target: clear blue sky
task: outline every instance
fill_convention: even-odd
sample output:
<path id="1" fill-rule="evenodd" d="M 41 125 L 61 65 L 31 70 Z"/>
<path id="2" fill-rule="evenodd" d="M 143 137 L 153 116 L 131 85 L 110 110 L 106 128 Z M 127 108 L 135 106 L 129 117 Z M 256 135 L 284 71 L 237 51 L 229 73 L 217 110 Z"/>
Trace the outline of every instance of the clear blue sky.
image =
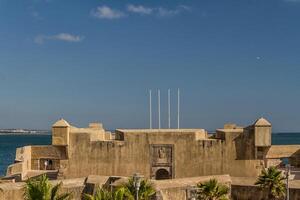
<path id="1" fill-rule="evenodd" d="M 263 116 L 272 121 L 275 131 L 300 131 L 300 15 L 300 0 L 218 0 L 178 1 L 171 0 L 157 1 L 136 1 L 132 0 L 108 1 L 94 0 L 86 1 L 68 0 L 0 0 L 0 128 L 50 128 L 52 123 L 62 117 L 78 126 L 85 126 L 90 121 L 102 121 L 107 129 L 148 127 L 148 102 L 147 89 L 161 88 L 162 98 L 162 125 L 167 126 L 167 89 L 172 88 L 172 126 L 176 124 L 175 91 L 179 86 L 182 96 L 182 127 L 199 127 L 213 130 L 228 122 L 235 122 L 241 125 L 248 125 L 257 118 Z M 157 112 L 154 111 L 154 126 L 157 126 Z M 153 106 L 156 111 L 156 103 Z"/>

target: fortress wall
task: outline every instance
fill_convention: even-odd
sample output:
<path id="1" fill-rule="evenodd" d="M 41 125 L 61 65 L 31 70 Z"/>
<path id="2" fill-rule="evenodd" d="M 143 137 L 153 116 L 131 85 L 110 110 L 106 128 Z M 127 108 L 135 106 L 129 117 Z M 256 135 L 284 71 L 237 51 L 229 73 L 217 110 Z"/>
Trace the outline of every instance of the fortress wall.
<path id="1" fill-rule="evenodd" d="M 226 135 L 226 140 L 204 139 L 196 140 L 198 137 L 195 132 L 182 132 L 178 131 L 174 132 L 137 131 L 117 133 L 123 137 L 125 141 L 90 141 L 90 135 L 87 133 L 70 133 L 69 156 L 68 165 L 66 170 L 63 171 L 66 178 L 72 178 L 86 176 L 93 174 L 107 176 L 111 175 L 120 176 L 130 176 L 137 171 L 147 177 L 153 176 L 151 154 L 151 145 L 170 145 L 174 147 L 172 152 L 173 160 L 172 170 L 173 178 L 178 178 L 228 173 L 233 176 L 256 176 L 261 170 L 262 164 L 260 160 L 250 160 L 238 159 L 238 153 L 241 149 L 237 148 L 236 142 L 239 134 L 235 133 Z"/>
<path id="2" fill-rule="evenodd" d="M 17 163 L 12 164 L 8 166 L 6 175 L 20 174 L 23 176 L 24 176 L 25 172 L 31 169 L 31 146 L 23 146 L 25 147 L 18 148 L 17 147 L 15 161 L 16 159 Z M 22 179 L 24 178 L 22 177 L 21 177 Z"/>
<path id="3" fill-rule="evenodd" d="M 15 163 L 8 166 L 6 174 L 8 176 L 16 174 L 22 174 L 23 170 L 23 162 L 18 162 L 20 163 Z"/>
<path id="4" fill-rule="evenodd" d="M 100 141 L 90 142 L 89 138 L 89 134 L 81 133 L 72 133 L 70 137 L 69 156 L 69 164 L 68 168 L 65 173 L 66 177 L 79 177 L 86 176 L 91 174 L 104 175 L 116 175 L 124 176 L 126 175 L 131 176 L 134 172 L 138 172 L 142 173 L 146 176 L 149 176 L 149 168 L 150 170 L 149 161 L 149 157 L 147 156 L 149 153 L 148 148 L 142 148 L 145 147 L 142 137 L 135 137 L 136 141 L 131 140 L 127 141 Z"/>
<path id="5" fill-rule="evenodd" d="M 90 135 L 91 141 L 104 140 L 105 140 L 105 131 L 104 129 L 90 128 L 83 128 L 71 127 L 70 132 L 72 133 L 70 134 L 75 133 L 89 133 Z"/>
<path id="6" fill-rule="evenodd" d="M 37 145 L 35 146 L 31 146 L 31 170 L 39 170 L 40 168 L 40 159 L 63 160 L 67 159 L 67 157 L 66 147 L 62 146 L 44 145 Z"/>
<path id="7" fill-rule="evenodd" d="M 69 137 L 68 154 L 69 158 L 67 162 L 68 162 L 66 169 L 63 169 L 65 178 L 69 178 L 74 177 L 74 178 L 79 177 L 85 176 L 85 175 L 90 173 L 88 158 L 90 154 L 90 137 L 88 133 L 71 133 Z"/>
<path id="8" fill-rule="evenodd" d="M 175 160 L 176 178 L 199 176 L 217 174 L 222 174 L 223 166 L 222 159 L 223 161 L 222 154 L 222 145 L 221 141 L 217 140 L 199 140 L 195 141 L 191 139 L 187 140 L 183 137 L 179 139 L 177 146 L 176 144 L 175 153 L 176 157 Z"/>
<path id="9" fill-rule="evenodd" d="M 31 146 L 31 153 L 32 159 L 46 158 L 53 159 L 67 159 L 66 147 L 64 146 L 43 145 L 42 145 L 38 145 L 40 146 Z"/>
<path id="10" fill-rule="evenodd" d="M 254 139 L 253 134 L 252 134 L 246 130 L 242 129 L 220 129 L 216 131 L 221 133 L 225 139 L 222 143 L 223 145 L 222 147 L 223 155 L 222 157 L 223 169 L 222 173 L 227 173 L 233 176 L 245 176 L 247 177 L 252 176 L 256 176 L 260 173 L 264 163 L 263 160 L 259 160 L 255 159 L 254 154 L 255 156 Z"/>

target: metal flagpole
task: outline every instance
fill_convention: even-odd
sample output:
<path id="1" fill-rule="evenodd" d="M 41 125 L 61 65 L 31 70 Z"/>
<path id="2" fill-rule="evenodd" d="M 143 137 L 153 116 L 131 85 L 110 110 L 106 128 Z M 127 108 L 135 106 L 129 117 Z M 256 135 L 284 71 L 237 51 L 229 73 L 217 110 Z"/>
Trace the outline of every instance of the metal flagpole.
<path id="1" fill-rule="evenodd" d="M 149 90 L 149 116 L 150 114 L 149 119 L 150 125 L 150 129 L 152 129 L 152 92 L 153 91 Z"/>
<path id="2" fill-rule="evenodd" d="M 161 124 L 160 115 L 160 91 L 158 88 L 158 120 L 159 130 L 161 128 Z"/>
<path id="3" fill-rule="evenodd" d="M 171 126 L 171 122 L 170 119 L 171 121 L 170 116 L 170 89 L 168 89 L 168 127 L 170 130 Z"/>
<path id="4" fill-rule="evenodd" d="M 176 106 L 178 106 L 177 109 L 177 127 L 179 130 L 180 126 L 180 91 L 178 87 L 177 96 L 178 99 L 177 100 L 178 105 Z"/>

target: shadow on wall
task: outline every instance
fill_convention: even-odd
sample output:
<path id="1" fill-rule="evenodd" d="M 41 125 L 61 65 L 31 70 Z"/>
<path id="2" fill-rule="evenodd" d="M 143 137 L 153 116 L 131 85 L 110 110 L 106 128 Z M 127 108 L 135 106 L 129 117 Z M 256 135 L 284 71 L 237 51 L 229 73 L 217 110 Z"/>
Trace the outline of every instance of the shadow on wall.
<path id="1" fill-rule="evenodd" d="M 255 159 L 254 146 L 255 146 L 254 141 L 254 135 L 249 133 L 249 130 L 245 129 L 244 130 L 244 131 L 233 139 L 233 142 L 236 148 L 236 159 L 239 160 L 248 160 Z"/>

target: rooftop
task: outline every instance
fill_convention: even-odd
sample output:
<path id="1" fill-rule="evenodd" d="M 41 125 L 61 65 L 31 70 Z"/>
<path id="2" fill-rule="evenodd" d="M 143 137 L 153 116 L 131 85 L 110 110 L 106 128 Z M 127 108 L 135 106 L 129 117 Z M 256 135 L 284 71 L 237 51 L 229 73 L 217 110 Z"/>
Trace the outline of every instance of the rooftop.
<path id="1" fill-rule="evenodd" d="M 165 133 L 174 132 L 179 132 L 177 133 L 183 132 L 188 133 L 193 132 L 197 132 L 206 131 L 203 129 L 116 129 L 117 131 L 124 132 L 142 133 L 146 133 L 163 132 L 167 132 Z"/>
<path id="2" fill-rule="evenodd" d="M 56 122 L 51 126 L 54 127 L 70 127 L 70 124 L 66 121 L 64 119 L 60 119 L 60 120 Z"/>
<path id="3" fill-rule="evenodd" d="M 255 121 L 254 125 L 257 126 L 271 126 L 271 123 L 264 118 L 259 118 L 259 119 Z"/>

